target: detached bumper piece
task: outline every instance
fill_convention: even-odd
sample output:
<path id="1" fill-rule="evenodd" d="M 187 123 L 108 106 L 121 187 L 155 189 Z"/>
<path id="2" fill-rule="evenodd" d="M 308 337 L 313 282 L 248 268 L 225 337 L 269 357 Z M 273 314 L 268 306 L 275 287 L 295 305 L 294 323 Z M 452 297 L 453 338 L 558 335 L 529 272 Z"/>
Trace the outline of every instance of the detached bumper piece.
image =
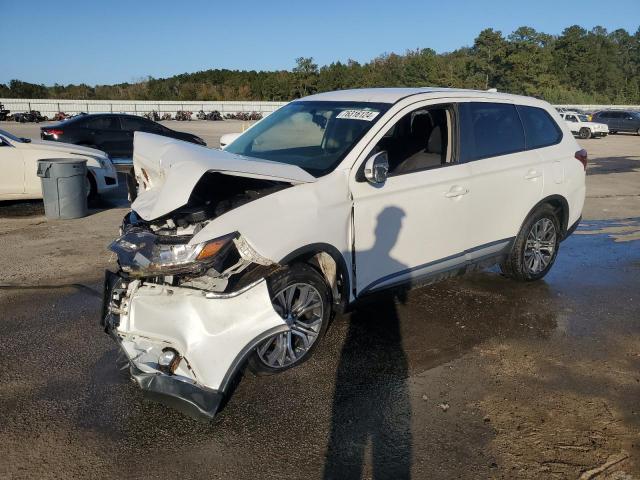
<path id="1" fill-rule="evenodd" d="M 259 342 L 272 335 L 288 330 L 286 323 L 275 311 L 264 279 L 233 293 L 223 294 L 127 279 L 106 270 L 101 324 L 106 332 L 116 341 L 128 361 L 130 374 L 143 391 L 145 397 L 176 409 L 193 418 L 206 421 L 211 420 L 221 407 L 233 379 Z"/>
<path id="2" fill-rule="evenodd" d="M 197 420 L 208 421 L 214 418 L 225 395 L 217 391 L 205 389 L 164 374 L 144 373 L 132 364 L 130 368 L 131 375 L 143 391 L 145 398 L 163 404 Z"/>

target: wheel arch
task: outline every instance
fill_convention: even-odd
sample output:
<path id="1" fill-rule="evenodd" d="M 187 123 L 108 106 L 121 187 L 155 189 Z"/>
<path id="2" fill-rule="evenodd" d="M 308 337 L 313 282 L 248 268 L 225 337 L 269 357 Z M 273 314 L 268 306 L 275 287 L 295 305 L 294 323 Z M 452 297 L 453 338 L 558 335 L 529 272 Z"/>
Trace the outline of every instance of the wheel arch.
<path id="1" fill-rule="evenodd" d="M 568 228 L 569 213 L 570 213 L 568 201 L 562 195 L 554 194 L 546 197 L 539 201 L 527 214 L 523 220 L 520 229 L 527 220 L 537 209 L 543 205 L 548 204 L 553 207 L 557 214 L 561 224 L 561 228 L 562 238 L 564 238 L 567 232 Z"/>
<path id="2" fill-rule="evenodd" d="M 282 265 L 286 265 L 297 262 L 303 262 L 310 265 L 321 273 L 330 287 L 332 292 L 334 306 L 339 310 L 343 311 L 349 303 L 350 293 L 350 277 L 348 267 L 344 257 L 335 246 L 325 243 L 314 243 L 299 248 L 290 253 L 278 262 Z M 333 270 L 332 272 L 331 263 L 333 264 Z"/>

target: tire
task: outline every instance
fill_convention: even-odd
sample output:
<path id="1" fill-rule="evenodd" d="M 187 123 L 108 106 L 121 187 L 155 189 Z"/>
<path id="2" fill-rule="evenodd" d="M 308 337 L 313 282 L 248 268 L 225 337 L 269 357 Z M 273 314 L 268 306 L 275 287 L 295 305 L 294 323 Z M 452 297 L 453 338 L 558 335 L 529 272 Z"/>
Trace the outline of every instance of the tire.
<path id="1" fill-rule="evenodd" d="M 637 135 L 640 136 L 640 128 L 638 128 L 636 132 Z"/>
<path id="2" fill-rule="evenodd" d="M 501 270 L 505 276 L 520 281 L 533 281 L 541 279 L 549 272 L 555 261 L 559 249 L 561 232 L 560 223 L 553 207 L 548 204 L 544 204 L 535 210 L 526 220 L 521 228 L 507 257 L 500 265 Z"/>
<path id="3" fill-rule="evenodd" d="M 586 127 L 582 127 L 579 132 L 579 137 L 582 139 L 589 139 L 591 136 L 591 131 L 590 129 Z"/>
<path id="4" fill-rule="evenodd" d="M 97 187 L 96 182 L 91 173 L 87 173 L 86 179 L 87 185 L 87 199 L 89 203 L 94 202 L 97 197 Z"/>
<path id="5" fill-rule="evenodd" d="M 323 276 L 309 265 L 297 263 L 277 272 L 268 279 L 269 289 L 275 309 L 290 326 L 290 331 L 277 334 L 260 343 L 249 357 L 248 366 L 255 374 L 275 374 L 301 364 L 310 358 L 326 332 L 331 316 L 331 295 L 330 290 Z M 290 314 L 291 306 L 296 307 L 304 294 L 305 301 L 312 302 L 310 306 L 318 305 L 299 316 Z M 291 291 L 292 297 L 287 296 Z"/>

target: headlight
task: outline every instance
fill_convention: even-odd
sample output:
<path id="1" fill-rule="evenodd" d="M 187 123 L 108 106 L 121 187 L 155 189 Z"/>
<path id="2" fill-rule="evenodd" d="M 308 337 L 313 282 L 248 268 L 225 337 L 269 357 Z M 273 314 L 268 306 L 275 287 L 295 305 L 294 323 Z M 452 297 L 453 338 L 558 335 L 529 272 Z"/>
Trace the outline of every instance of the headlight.
<path id="1" fill-rule="evenodd" d="M 188 244 L 184 238 L 159 236 L 145 230 L 132 230 L 114 241 L 109 248 L 118 255 L 118 260 L 122 270 L 135 276 L 145 276 L 161 274 L 188 273 L 202 271 L 221 254 L 227 251 L 237 234 L 233 233 L 213 240 L 193 245 Z"/>

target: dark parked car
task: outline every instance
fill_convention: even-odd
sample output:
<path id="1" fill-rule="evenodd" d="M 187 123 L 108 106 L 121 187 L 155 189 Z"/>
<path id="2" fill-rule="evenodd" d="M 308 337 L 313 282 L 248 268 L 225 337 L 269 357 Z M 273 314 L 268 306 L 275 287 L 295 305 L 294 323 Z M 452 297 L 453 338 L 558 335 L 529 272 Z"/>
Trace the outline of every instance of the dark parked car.
<path id="1" fill-rule="evenodd" d="M 640 112 L 634 111 L 608 110 L 595 113 L 592 121 L 607 124 L 610 132 L 612 134 L 619 132 L 632 132 L 640 135 Z"/>
<path id="2" fill-rule="evenodd" d="M 41 127 L 41 139 L 93 147 L 106 152 L 112 157 L 131 158 L 133 153 L 133 135 L 135 131 L 152 133 L 202 145 L 207 145 L 200 137 L 189 133 L 175 131 L 148 119 L 138 116 L 123 114 L 87 114 L 73 117 L 54 125 Z"/>

